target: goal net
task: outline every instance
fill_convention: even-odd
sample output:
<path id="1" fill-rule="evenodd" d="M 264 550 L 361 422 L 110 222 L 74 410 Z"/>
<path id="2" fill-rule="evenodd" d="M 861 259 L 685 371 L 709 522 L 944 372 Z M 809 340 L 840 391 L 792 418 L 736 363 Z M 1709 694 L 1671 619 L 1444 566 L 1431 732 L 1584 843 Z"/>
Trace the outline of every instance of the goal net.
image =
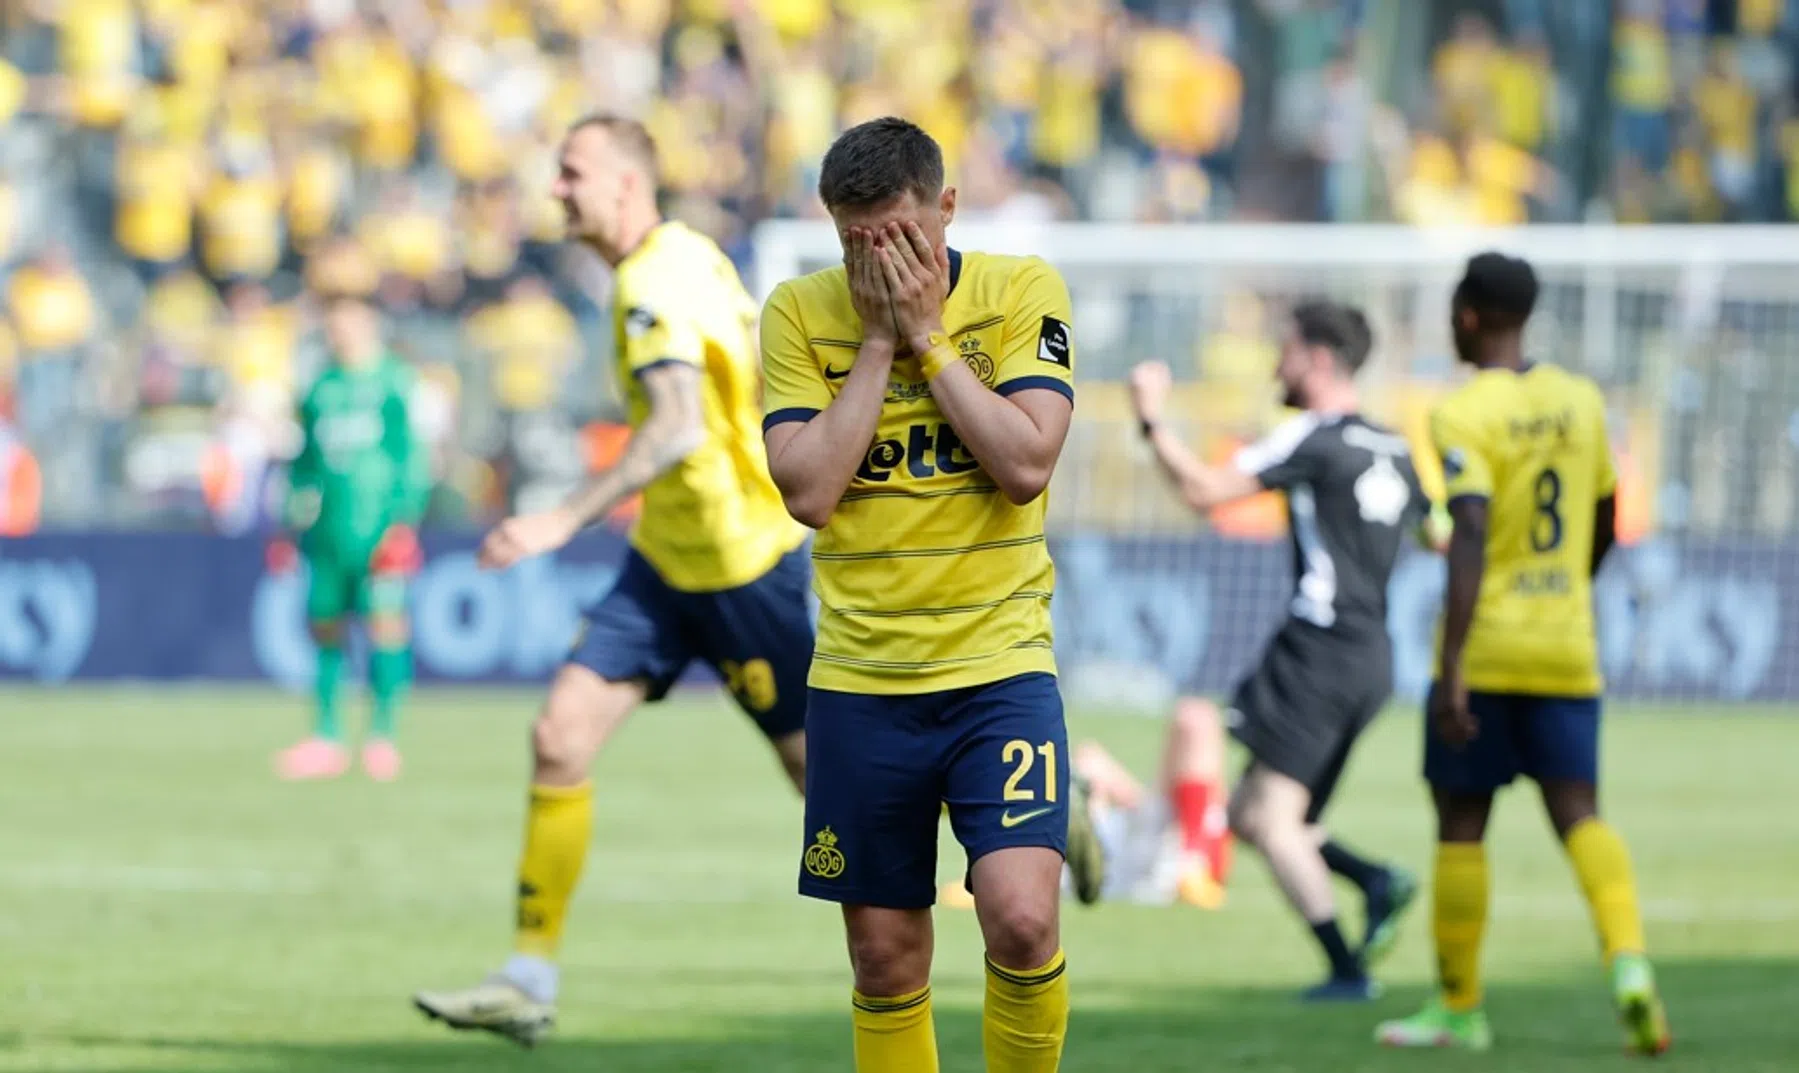
<path id="1" fill-rule="evenodd" d="M 1124 379 L 1136 361 L 1165 360 L 1176 374 L 1175 420 L 1198 451 L 1217 461 L 1282 419 L 1271 384 L 1284 310 L 1297 298 L 1320 295 L 1359 303 L 1376 329 L 1376 347 L 1362 376 L 1365 407 L 1412 439 L 1428 487 L 1442 487 L 1425 431 L 1430 406 L 1461 380 L 1449 335 L 1448 300 L 1467 255 L 1491 247 L 1530 258 L 1544 281 L 1528 352 L 1593 376 L 1605 389 L 1619 474 L 1622 547 L 1602 573 L 1595 595 L 1610 696 L 1646 702 L 1790 706 L 1799 696 L 1799 536 L 1795 536 L 1799 410 L 1799 245 L 1788 229 L 1548 227 L 1495 232 L 1423 231 L 1389 226 L 958 224 L 953 237 L 961 248 L 1042 255 L 1062 271 L 1073 297 L 1078 385 L 1075 421 L 1051 491 L 1051 539 L 1058 567 L 1057 652 L 1069 692 L 1088 704 L 1152 708 L 1183 687 L 1221 694 L 1247 669 L 1284 613 L 1291 580 L 1281 500 L 1270 494 L 1201 519 L 1184 510 L 1164 485 L 1131 420 Z M 1405 559 L 1390 589 L 1398 693 L 1420 698 L 1431 670 L 1431 643 L 1443 589 L 1442 560 L 1420 552 Z M 820 221 L 773 221 L 758 231 L 753 285 L 763 297 L 778 282 L 840 261 L 835 233 Z"/>

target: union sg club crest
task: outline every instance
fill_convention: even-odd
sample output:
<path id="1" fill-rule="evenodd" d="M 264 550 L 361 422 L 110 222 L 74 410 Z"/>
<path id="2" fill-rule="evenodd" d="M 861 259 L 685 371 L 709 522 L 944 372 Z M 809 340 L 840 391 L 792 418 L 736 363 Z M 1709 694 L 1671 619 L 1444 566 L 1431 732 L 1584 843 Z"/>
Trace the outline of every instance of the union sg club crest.
<path id="1" fill-rule="evenodd" d="M 844 854 L 836 848 L 838 837 L 828 826 L 816 834 L 814 843 L 806 850 L 803 863 L 807 873 L 822 879 L 834 879 L 843 873 L 846 864 Z"/>
<path id="2" fill-rule="evenodd" d="M 959 340 L 958 348 L 962 358 L 967 365 L 982 382 L 990 386 L 994 383 L 995 368 L 993 360 L 988 354 L 980 351 L 981 341 L 973 336 Z"/>

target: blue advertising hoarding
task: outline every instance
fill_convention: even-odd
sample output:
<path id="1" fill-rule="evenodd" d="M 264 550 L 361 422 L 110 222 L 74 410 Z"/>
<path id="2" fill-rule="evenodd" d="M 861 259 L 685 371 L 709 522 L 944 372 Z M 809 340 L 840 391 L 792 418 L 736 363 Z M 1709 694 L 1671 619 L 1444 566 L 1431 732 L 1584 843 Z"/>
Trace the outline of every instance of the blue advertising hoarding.
<path id="1" fill-rule="evenodd" d="M 303 626 L 304 576 L 267 574 L 259 542 L 195 534 L 94 533 L 45 535 L 0 543 L 0 677 L 33 680 L 269 680 L 294 687 L 309 676 L 313 654 Z M 1172 541 L 1070 536 L 1051 542 L 1058 568 L 1056 608 L 1058 657 L 1065 676 L 1103 694 L 1106 682 L 1191 682 L 1212 693 L 1228 690 L 1281 619 L 1290 571 L 1285 544 L 1249 544 L 1206 538 Z M 1613 696 L 1791 701 L 1799 694 L 1799 643 L 1790 609 L 1799 608 L 1799 543 L 1653 542 L 1619 551 L 1596 587 L 1602 655 Z M 585 536 L 560 557 L 529 561 L 501 574 L 478 570 L 471 536 L 427 536 L 427 563 L 414 588 L 415 648 L 423 682 L 544 682 L 567 649 L 581 607 L 607 590 L 625 551 L 624 540 L 608 531 Z M 1430 673 L 1432 636 L 1443 589 L 1442 560 L 1420 554 L 1404 560 L 1392 583 L 1390 625 L 1395 641 L 1395 681 L 1401 697 L 1419 697 Z"/>

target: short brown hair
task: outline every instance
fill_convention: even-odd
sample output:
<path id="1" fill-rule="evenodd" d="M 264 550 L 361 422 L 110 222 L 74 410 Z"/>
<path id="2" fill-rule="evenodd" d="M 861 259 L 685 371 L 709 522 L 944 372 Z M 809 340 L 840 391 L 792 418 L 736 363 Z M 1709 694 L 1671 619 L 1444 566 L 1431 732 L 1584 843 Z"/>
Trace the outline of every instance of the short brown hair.
<path id="1" fill-rule="evenodd" d="M 940 147 L 923 129 L 904 119 L 890 116 L 871 120 L 851 128 L 838 137 L 824 157 L 818 187 L 819 196 L 827 208 L 866 207 L 884 203 L 910 191 L 922 201 L 934 199 L 943 189 L 945 171 Z"/>
<path id="2" fill-rule="evenodd" d="M 1297 306 L 1291 313 L 1296 333 L 1306 345 L 1323 347 L 1331 352 L 1345 371 L 1353 375 L 1361 369 L 1372 349 L 1373 335 L 1366 317 L 1360 309 L 1346 304 L 1323 300 L 1308 300 Z"/>
<path id="3" fill-rule="evenodd" d="M 654 183 L 659 181 L 657 149 L 653 137 L 642 122 L 612 113 L 594 113 L 581 118 L 571 126 L 568 133 L 571 137 L 581 130 L 592 127 L 604 130 L 612 140 L 613 144 L 637 163 Z"/>

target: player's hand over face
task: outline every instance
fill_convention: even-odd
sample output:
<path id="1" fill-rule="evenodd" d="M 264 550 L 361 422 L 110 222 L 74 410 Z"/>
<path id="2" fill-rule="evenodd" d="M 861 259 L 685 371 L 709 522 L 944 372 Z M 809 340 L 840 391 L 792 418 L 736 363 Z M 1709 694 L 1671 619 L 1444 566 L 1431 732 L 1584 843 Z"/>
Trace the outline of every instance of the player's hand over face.
<path id="1" fill-rule="evenodd" d="M 569 542 L 579 527 L 573 517 L 559 509 L 532 514 L 513 516 L 502 521 L 485 536 L 478 554 L 479 565 L 487 569 L 504 569 L 526 558 L 561 548 Z"/>
<path id="2" fill-rule="evenodd" d="M 1460 670 L 1433 684 L 1427 703 L 1428 713 L 1436 732 L 1442 740 L 1453 747 L 1464 747 L 1478 735 L 1478 723 L 1469 708 L 1468 691 Z"/>
<path id="3" fill-rule="evenodd" d="M 885 277 L 901 339 L 909 345 L 915 355 L 922 355 L 930 348 L 930 334 L 942 332 L 942 311 L 949 292 L 949 264 L 947 248 L 934 248 L 916 223 L 890 223 L 883 230 L 876 251 Z"/>
<path id="4" fill-rule="evenodd" d="M 851 228 L 845 248 L 845 266 L 853 307 L 862 321 L 864 342 L 884 343 L 896 349 L 899 337 L 889 296 L 887 283 L 875 253 L 874 233 L 866 229 Z"/>
<path id="5" fill-rule="evenodd" d="M 1155 422 L 1161 418 L 1166 399 L 1171 390 L 1172 376 L 1169 367 L 1161 361 L 1147 361 L 1135 365 L 1129 374 L 1129 386 L 1132 403 L 1138 418 L 1143 421 Z"/>

